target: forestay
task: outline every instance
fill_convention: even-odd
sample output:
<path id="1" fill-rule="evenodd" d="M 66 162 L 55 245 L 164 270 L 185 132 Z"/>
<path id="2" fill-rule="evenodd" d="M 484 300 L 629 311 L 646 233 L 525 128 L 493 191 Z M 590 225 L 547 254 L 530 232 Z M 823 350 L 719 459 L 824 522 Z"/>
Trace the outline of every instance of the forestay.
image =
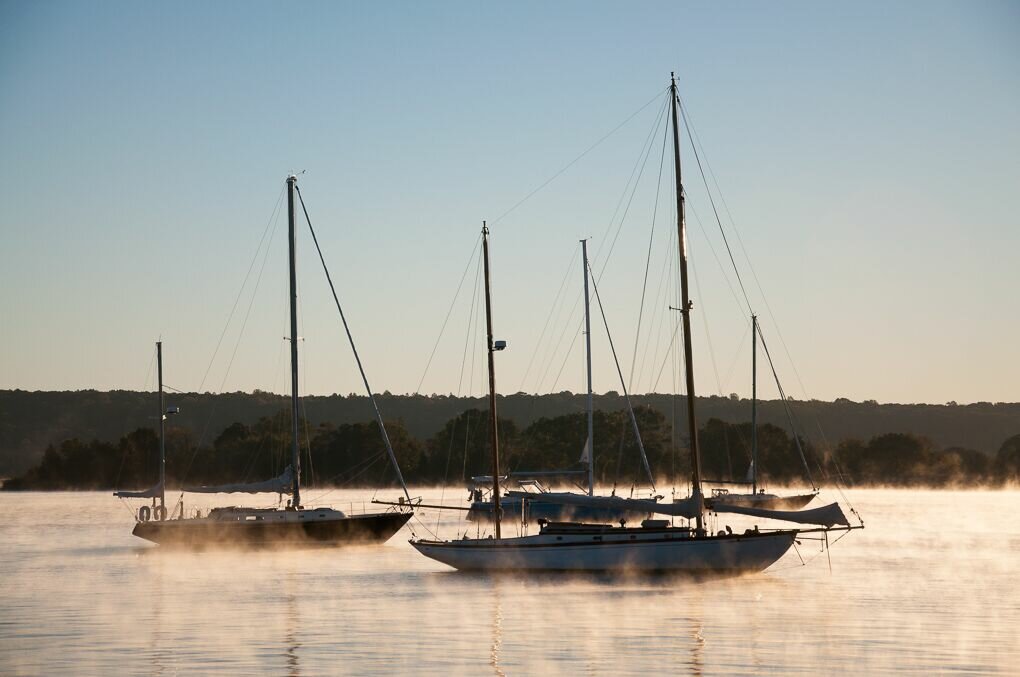
<path id="1" fill-rule="evenodd" d="M 288 465 L 282 474 L 275 478 L 260 482 L 194 487 L 187 487 L 183 490 L 190 493 L 289 493 L 293 483 L 294 474 L 292 466 Z"/>
<path id="2" fill-rule="evenodd" d="M 809 510 L 791 511 L 774 510 L 721 504 L 713 504 L 712 510 L 719 513 L 733 513 L 805 524 L 814 524 L 829 527 L 836 525 L 849 526 L 848 520 L 839 505 L 835 503 Z"/>

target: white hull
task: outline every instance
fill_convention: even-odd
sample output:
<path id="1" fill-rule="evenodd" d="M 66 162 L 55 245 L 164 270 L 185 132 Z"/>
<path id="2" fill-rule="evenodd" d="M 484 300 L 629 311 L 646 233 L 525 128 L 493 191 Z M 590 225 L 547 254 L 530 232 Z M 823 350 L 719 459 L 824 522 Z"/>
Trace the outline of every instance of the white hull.
<path id="1" fill-rule="evenodd" d="M 649 530 L 613 528 L 602 533 L 570 534 L 544 533 L 540 535 L 499 539 L 469 539 L 454 541 L 412 541 L 412 545 L 422 554 L 459 570 L 516 571 L 554 571 L 640 573 L 665 572 L 725 575 L 762 571 L 779 559 L 793 544 L 797 530 L 694 538 L 684 529 Z"/>

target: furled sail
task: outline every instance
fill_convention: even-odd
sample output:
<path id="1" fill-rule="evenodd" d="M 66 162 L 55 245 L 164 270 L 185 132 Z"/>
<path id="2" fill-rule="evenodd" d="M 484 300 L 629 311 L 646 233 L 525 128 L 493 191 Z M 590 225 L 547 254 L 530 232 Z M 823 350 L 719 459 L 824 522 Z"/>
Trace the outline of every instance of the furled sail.
<path id="1" fill-rule="evenodd" d="M 563 492 L 550 492 L 539 494 L 527 494 L 527 497 L 536 499 L 545 503 L 549 503 L 641 512 L 664 514 L 692 518 L 696 517 L 700 513 L 701 502 L 693 497 L 669 503 L 660 502 L 649 499 L 637 499 L 612 496 L 592 496 Z M 512 495 L 520 492 L 509 492 L 508 495 Z"/>
<path id="2" fill-rule="evenodd" d="M 158 482 L 157 484 L 145 490 L 139 491 L 117 491 L 112 494 L 116 497 L 125 498 L 153 498 L 158 497 L 161 495 L 163 487 L 162 482 Z"/>
<path id="3" fill-rule="evenodd" d="M 186 487 L 184 491 L 193 493 L 288 493 L 292 490 L 294 476 L 293 467 L 288 465 L 282 474 L 275 478 L 261 482 L 194 487 Z"/>
<path id="4" fill-rule="evenodd" d="M 849 526 L 849 521 L 837 503 L 833 503 L 825 506 L 808 510 L 792 511 L 775 510 L 731 505 L 716 503 L 712 507 L 713 511 L 723 513 L 732 513 L 799 523 L 822 525 L 828 527 L 835 525 Z"/>

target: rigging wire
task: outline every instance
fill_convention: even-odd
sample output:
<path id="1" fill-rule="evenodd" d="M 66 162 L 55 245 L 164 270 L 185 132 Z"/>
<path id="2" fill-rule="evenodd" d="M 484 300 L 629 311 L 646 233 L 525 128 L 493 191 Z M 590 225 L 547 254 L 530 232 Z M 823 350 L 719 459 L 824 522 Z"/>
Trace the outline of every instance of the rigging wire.
<path id="1" fill-rule="evenodd" d="M 457 389 L 457 398 L 461 397 L 463 390 L 463 383 L 465 367 L 469 350 L 472 322 L 475 316 L 476 302 L 480 284 L 479 284 L 482 268 L 482 260 L 480 256 L 476 259 L 472 255 L 472 260 L 477 260 L 476 269 L 469 312 Z M 457 427 L 457 416 L 454 420 L 453 428 L 450 433 L 443 483 L 439 504 L 443 506 L 445 499 L 445 490 L 448 483 L 449 473 Z M 464 423 L 465 446 L 463 454 L 461 481 L 463 481 L 466 473 L 466 469 L 468 442 L 470 431 L 470 415 L 468 410 L 463 413 Z M 438 533 L 440 521 L 442 517 L 442 509 L 438 509 L 436 530 Z M 480 251 L 477 240 L 474 248 Z"/>
<path id="2" fill-rule="evenodd" d="M 507 216 L 569 169 L 589 153 L 609 138 L 658 99 L 661 95 L 661 90 L 624 120 L 557 172 L 496 218 L 488 223 L 490 228 Z"/>
<path id="3" fill-rule="evenodd" d="M 777 375 L 771 355 L 764 337 L 759 327 L 757 332 L 772 372 L 791 427 L 795 443 L 808 478 L 815 490 L 819 489 L 813 479 L 802 447 L 800 441 L 800 437 L 796 428 L 792 414 L 788 404 L 787 397 Z"/>
<path id="4" fill-rule="evenodd" d="M 267 227 L 272 224 L 268 241 L 264 232 L 248 272 L 245 277 L 238 295 L 230 314 L 231 319 L 248 280 L 254 263 L 262 247 L 262 242 L 266 243 L 261 264 L 256 277 L 254 287 L 232 352 L 218 390 L 222 392 L 229 375 L 246 328 L 268 259 L 271 246 L 279 221 L 280 204 L 282 199 L 282 190 Z M 216 411 L 217 401 L 213 400 L 209 413 L 197 442 L 183 473 L 181 477 L 182 484 L 189 473 L 199 449 L 206 437 Z M 209 365 L 198 389 L 201 393 L 206 377 L 219 349 L 220 343 L 230 323 L 229 317 Z M 183 502 L 183 489 L 178 497 L 178 503 Z"/>
<path id="5" fill-rule="evenodd" d="M 677 95 L 685 128 L 691 141 L 691 145 L 716 221 L 748 310 L 751 314 L 755 314 L 737 265 L 707 178 L 705 167 L 708 168 L 730 222 L 756 285 L 778 335 L 782 346 L 803 394 L 807 397 L 806 389 L 784 339 L 756 272 L 737 229 L 731 213 L 723 198 L 716 178 L 706 158 L 703 166 L 701 158 L 704 150 L 700 140 L 692 129 L 693 124 L 686 106 Z M 766 349 L 773 375 L 781 394 L 781 398 L 792 428 L 792 432 L 810 481 L 815 489 L 817 489 L 808 469 L 787 398 L 783 390 L 770 355 Z M 813 417 L 826 447 L 831 447 L 817 417 Z M 764 339 L 759 325 L 758 334 L 764 344 Z M 837 485 L 837 489 L 843 494 L 842 489 Z"/>
<path id="6" fill-rule="evenodd" d="M 600 282 L 607 267 L 629 211 L 648 160 L 659 125 L 664 121 L 667 108 L 668 98 L 666 98 L 647 135 L 622 193 L 593 258 L 599 257 L 625 200 L 626 206 L 620 219 L 608 251 L 604 258 L 597 278 Z M 541 392 L 545 377 L 554 362 L 560 347 L 570 328 L 574 324 L 573 319 L 576 315 L 583 294 L 579 291 L 558 339 L 540 380 L 536 391 Z M 583 319 L 578 319 L 576 332 L 580 330 Z"/>
<path id="7" fill-rule="evenodd" d="M 706 187 L 706 191 L 728 255 L 743 296 L 745 300 L 749 314 L 753 315 L 754 311 L 752 307 L 737 266 L 717 209 L 712 192 L 708 188 L 708 182 L 706 176 L 697 147 L 694 143 L 685 109 L 677 96 L 677 99 L 683 114 L 681 115 L 685 129 L 692 140 L 691 144 L 700 174 Z"/>
<path id="8" fill-rule="evenodd" d="M 453 311 L 471 264 L 478 255 L 478 244 L 482 237 L 480 233 L 472 247 L 471 254 L 462 274 L 453 299 L 447 312 L 439 333 L 433 347 L 422 375 L 414 392 L 415 395 L 420 394 L 421 387 L 426 377 Z"/>
<path id="9" fill-rule="evenodd" d="M 628 215 L 653 147 L 653 142 L 659 125 L 665 123 L 667 107 L 664 103 L 659 115 L 654 122 L 638 157 L 638 163 L 632 171 L 633 186 L 616 230 L 600 271 L 599 280 L 604 273 Z M 606 232 L 596 251 L 596 259 L 601 252 L 601 249 L 605 242 L 604 238 L 608 235 L 609 227 Z M 637 170 L 637 175 L 634 179 L 634 170 Z M 609 225 L 615 220 L 615 214 Z M 623 193 L 626 194 L 627 188 L 626 186 Z M 618 204 L 617 211 L 620 209 Z"/>
<path id="10" fill-rule="evenodd" d="M 634 371 L 637 364 L 637 353 L 640 342 L 640 336 L 650 267 L 657 216 L 661 191 L 661 187 L 666 145 L 668 137 L 668 125 L 663 125 L 663 141 L 660 156 L 660 162 L 656 184 L 656 192 L 653 209 L 642 289 L 637 322 L 631 368 L 629 376 L 629 384 L 633 388 Z"/>
<path id="11" fill-rule="evenodd" d="M 377 423 L 395 472 L 408 502 L 412 501 L 398 463 L 372 390 L 370 386 L 348 324 L 325 261 L 300 190 L 295 181 L 294 186 L 298 196 L 318 254 L 346 333 L 364 384 L 375 413 Z"/>
<path id="12" fill-rule="evenodd" d="M 676 230 L 671 227 L 668 231 L 667 253 L 663 260 L 663 265 L 660 273 L 653 307 L 659 307 L 664 297 L 666 307 L 672 306 L 674 301 L 679 307 L 678 294 L 676 290 L 676 280 L 677 274 L 676 259 L 678 252 L 676 245 Z M 649 333 L 646 338 L 638 373 L 640 378 L 644 373 L 646 360 L 651 352 L 651 370 L 658 361 L 658 353 L 660 346 L 657 342 L 652 351 L 652 342 L 653 338 L 661 337 L 664 328 L 667 324 L 666 319 L 669 313 L 659 313 L 653 318 Z M 675 207 L 673 210 L 675 218 Z"/>
<path id="13" fill-rule="evenodd" d="M 578 244 L 571 253 L 570 259 L 571 265 L 567 266 L 562 279 L 544 323 L 536 345 L 542 345 L 546 333 L 570 274 L 576 254 L 577 249 L 580 245 Z M 538 350 L 532 352 L 529 362 L 520 383 L 518 391 L 522 391 L 533 366 Z"/>
<path id="14" fill-rule="evenodd" d="M 738 228 L 726 201 L 702 144 L 694 126 L 693 120 L 690 119 L 692 143 L 696 141 L 705 159 L 705 165 L 716 189 L 722 205 L 753 279 L 775 329 L 778 337 L 797 380 L 804 398 L 810 399 L 801 377 L 780 329 L 756 271 L 744 244 Z M 685 106 L 683 105 L 685 117 L 690 118 Z M 820 428 L 820 433 L 824 434 Z"/>
<path id="15" fill-rule="evenodd" d="M 277 201 L 264 229 L 258 245 L 247 270 L 241 286 L 229 313 L 225 324 L 218 340 L 212 356 L 201 381 L 197 392 L 201 393 L 203 388 L 230 324 L 259 254 L 271 225 L 275 224 L 278 216 L 283 199 L 285 187 L 280 190 Z M 275 234 L 275 225 L 272 230 Z"/>
<path id="16" fill-rule="evenodd" d="M 592 274 L 592 286 L 606 330 L 608 340 L 620 380 L 623 392 L 628 408 L 642 462 L 649 479 L 653 492 L 655 491 L 655 481 L 649 465 L 628 391 L 609 328 L 608 321 L 601 300 L 597 284 L 594 279 L 594 275 L 589 263 L 589 270 Z"/>

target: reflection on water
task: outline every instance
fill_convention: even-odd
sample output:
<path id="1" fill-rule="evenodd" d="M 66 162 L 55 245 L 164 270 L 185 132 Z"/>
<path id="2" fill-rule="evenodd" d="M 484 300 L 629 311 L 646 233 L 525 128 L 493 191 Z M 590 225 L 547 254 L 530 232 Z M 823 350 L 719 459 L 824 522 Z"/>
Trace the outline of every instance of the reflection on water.
<path id="1" fill-rule="evenodd" d="M 161 551 L 130 536 L 131 518 L 108 494 L 0 494 L 0 674 L 377 674 L 495 674 L 658 673 L 679 670 L 688 674 L 968 672 L 1013 672 L 1020 661 L 1020 563 L 1015 553 L 1020 544 L 1020 492 L 923 492 L 877 490 L 855 492 L 852 497 L 869 526 L 833 545 L 831 574 L 822 542 L 802 540 L 799 557 L 794 550 L 765 575 L 723 580 L 538 576 L 493 577 L 452 573 L 408 547 L 406 530 L 385 546 L 293 552 L 215 552 Z M 421 517 L 450 535 L 462 514 L 428 512 Z M 740 527 L 737 517 L 728 517 L 713 528 Z"/>
<path id="2" fill-rule="evenodd" d="M 494 673 L 499 677 L 505 677 L 505 673 L 500 666 L 500 649 L 502 642 L 502 621 L 501 592 L 500 588 L 502 584 L 498 577 L 492 579 L 493 583 L 491 592 L 493 613 L 492 630 L 492 642 L 490 654 L 491 658 L 490 662 Z"/>
<path id="3" fill-rule="evenodd" d="M 301 673 L 299 665 L 298 652 L 301 646 L 299 639 L 300 619 L 297 598 L 293 591 L 295 583 L 295 578 L 292 574 L 287 576 L 285 583 L 286 621 L 286 630 L 284 639 L 287 674 L 291 677 L 299 677 Z"/>

